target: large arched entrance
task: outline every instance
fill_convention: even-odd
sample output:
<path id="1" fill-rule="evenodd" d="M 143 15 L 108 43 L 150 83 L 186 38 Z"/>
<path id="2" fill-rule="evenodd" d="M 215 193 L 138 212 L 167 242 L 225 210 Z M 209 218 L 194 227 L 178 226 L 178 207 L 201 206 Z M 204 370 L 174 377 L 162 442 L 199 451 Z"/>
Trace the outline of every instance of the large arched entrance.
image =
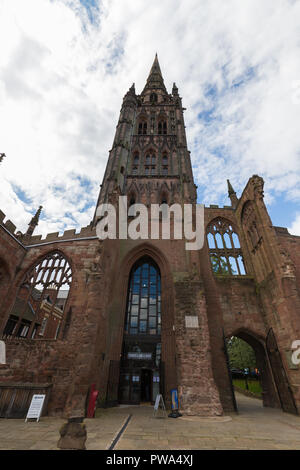
<path id="1" fill-rule="evenodd" d="M 119 398 L 120 403 L 138 404 L 142 402 L 153 402 L 157 394 L 161 392 L 163 380 L 163 370 L 161 360 L 161 275 L 158 265 L 148 256 L 142 256 L 133 266 L 130 273 L 128 287 L 125 320 L 122 353 L 120 365 Z"/>
<path id="2" fill-rule="evenodd" d="M 258 369 L 262 402 L 263 406 L 280 408 L 281 404 L 279 398 L 278 392 L 275 384 L 267 351 L 264 342 L 248 331 L 238 330 L 231 335 L 227 336 L 228 339 L 234 337 L 241 339 L 252 348 L 255 356 L 255 369 Z M 247 385 L 247 373 L 250 379 L 254 366 L 251 371 L 250 367 L 244 376 L 245 382 Z M 232 369 L 231 373 L 232 377 L 234 377 L 234 373 Z M 238 400 L 236 400 L 237 404 L 237 410 L 239 407 Z M 244 370 L 240 372 L 244 375 Z"/>

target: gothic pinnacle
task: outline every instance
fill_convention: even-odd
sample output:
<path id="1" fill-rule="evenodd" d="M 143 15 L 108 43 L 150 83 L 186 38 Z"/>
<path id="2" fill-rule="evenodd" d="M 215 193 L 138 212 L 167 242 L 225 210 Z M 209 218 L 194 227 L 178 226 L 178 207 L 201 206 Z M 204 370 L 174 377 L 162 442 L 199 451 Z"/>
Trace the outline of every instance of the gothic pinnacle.
<path id="1" fill-rule="evenodd" d="M 236 194 L 231 184 L 229 179 L 227 179 L 228 190 L 228 194 L 229 198 L 231 196 L 229 195 Z"/>
<path id="2" fill-rule="evenodd" d="M 236 193 L 233 188 L 229 180 L 230 179 L 227 179 L 228 193 L 228 197 L 230 198 L 232 207 L 235 208 L 236 208 L 238 201 L 238 197 L 237 199 Z"/>
<path id="3" fill-rule="evenodd" d="M 26 233 L 26 236 L 29 237 L 32 235 L 35 229 L 38 224 L 38 223 L 42 208 L 42 206 L 39 206 L 39 208 L 33 217 L 28 225 L 29 225 L 28 229 Z"/>
<path id="4" fill-rule="evenodd" d="M 178 87 L 177 87 L 175 82 L 173 83 L 172 94 L 174 95 L 178 95 Z"/>

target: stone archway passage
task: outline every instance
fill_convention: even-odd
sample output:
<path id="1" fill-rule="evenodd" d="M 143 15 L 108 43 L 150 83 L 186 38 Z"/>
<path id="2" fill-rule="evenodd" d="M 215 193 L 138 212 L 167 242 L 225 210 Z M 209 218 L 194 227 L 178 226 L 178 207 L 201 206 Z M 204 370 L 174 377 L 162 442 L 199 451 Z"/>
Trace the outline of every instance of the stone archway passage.
<path id="1" fill-rule="evenodd" d="M 257 367 L 260 372 L 262 392 L 263 406 L 267 407 L 271 407 L 280 408 L 281 405 L 273 377 L 272 370 L 267 352 L 262 341 L 261 341 L 248 331 L 239 331 L 229 336 L 236 336 L 244 341 L 253 348 L 255 354 Z"/>

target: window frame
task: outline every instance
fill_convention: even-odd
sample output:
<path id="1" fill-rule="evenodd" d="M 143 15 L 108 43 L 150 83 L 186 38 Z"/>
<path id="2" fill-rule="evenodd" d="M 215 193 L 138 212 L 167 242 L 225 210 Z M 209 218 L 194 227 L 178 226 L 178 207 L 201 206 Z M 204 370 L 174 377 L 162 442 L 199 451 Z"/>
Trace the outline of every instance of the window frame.
<path id="1" fill-rule="evenodd" d="M 213 274 L 218 276 L 222 275 L 235 277 L 236 276 L 243 276 L 247 275 L 247 272 L 245 264 L 238 234 L 234 227 L 232 222 L 221 217 L 219 217 L 212 220 L 208 225 L 206 232 L 206 237 Z M 232 265 L 231 258 L 234 258 L 238 273 L 234 272 Z M 210 240 L 214 241 L 214 247 L 211 246 Z M 229 238 L 230 246 L 226 242 Z M 237 247 L 236 238 L 238 242 L 238 246 Z M 220 240 L 222 245 L 220 248 Z"/>

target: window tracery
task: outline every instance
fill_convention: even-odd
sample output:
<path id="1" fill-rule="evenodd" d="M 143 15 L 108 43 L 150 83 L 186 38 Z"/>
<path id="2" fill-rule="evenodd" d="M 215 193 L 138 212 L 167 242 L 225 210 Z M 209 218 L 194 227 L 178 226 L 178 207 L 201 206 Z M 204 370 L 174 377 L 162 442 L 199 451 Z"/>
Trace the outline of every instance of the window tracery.
<path id="1" fill-rule="evenodd" d="M 155 263 L 149 257 L 140 259 L 134 266 L 131 271 L 129 283 L 126 320 L 125 325 L 125 333 L 132 335 L 144 334 L 159 335 L 161 332 L 161 280 L 159 270 Z"/>
<path id="2" fill-rule="evenodd" d="M 62 253 L 58 252 L 52 252 L 36 263 L 26 274 L 19 288 L 15 302 L 10 312 L 10 315 L 3 333 L 4 336 L 14 336 L 32 339 L 39 336 L 55 339 L 62 321 L 72 281 L 72 270 L 70 264 Z"/>
<path id="3" fill-rule="evenodd" d="M 209 248 L 209 252 L 213 271 L 215 274 L 232 275 L 232 276 L 239 275 L 246 275 L 244 263 L 238 235 L 234 230 L 230 221 L 221 218 L 217 218 L 210 223 L 207 229 L 207 239 Z"/>

